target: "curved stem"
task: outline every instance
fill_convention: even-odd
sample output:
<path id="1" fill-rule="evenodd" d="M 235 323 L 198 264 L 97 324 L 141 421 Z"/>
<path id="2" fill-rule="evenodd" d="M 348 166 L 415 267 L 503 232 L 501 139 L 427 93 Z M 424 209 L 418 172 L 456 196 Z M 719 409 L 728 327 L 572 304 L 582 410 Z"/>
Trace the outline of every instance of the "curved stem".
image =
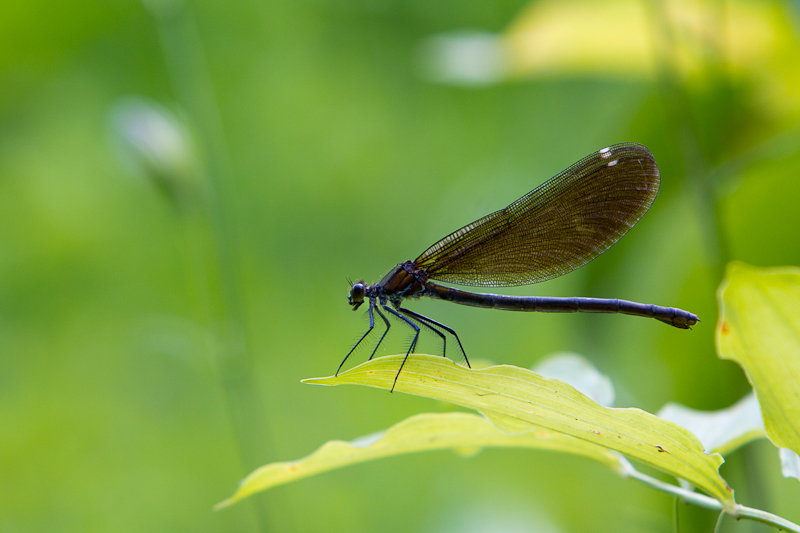
<path id="1" fill-rule="evenodd" d="M 627 468 L 625 474 L 648 485 L 652 488 L 674 495 L 683 501 L 704 508 L 717 511 L 723 511 L 721 503 L 717 500 L 708 496 L 662 481 L 642 473 L 632 468 Z M 800 533 L 800 525 L 768 512 L 738 504 L 737 503 L 734 513 L 728 513 L 736 519 L 744 518 L 763 523 L 789 531 Z"/>
<path id="2" fill-rule="evenodd" d="M 744 506 L 738 506 L 738 518 L 747 518 L 752 520 L 770 525 L 789 531 L 797 532 L 800 531 L 800 526 L 781 517 L 765 511 Z"/>

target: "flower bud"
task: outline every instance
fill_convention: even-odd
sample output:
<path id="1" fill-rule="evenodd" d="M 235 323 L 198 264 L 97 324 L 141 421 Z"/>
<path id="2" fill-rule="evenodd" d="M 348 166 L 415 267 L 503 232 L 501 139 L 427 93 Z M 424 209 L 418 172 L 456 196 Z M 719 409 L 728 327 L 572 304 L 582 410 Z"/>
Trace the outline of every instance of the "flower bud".
<path id="1" fill-rule="evenodd" d="M 151 181 L 173 201 L 179 202 L 184 196 L 197 186 L 200 166 L 195 156 L 188 131 L 181 121 L 171 112 L 157 103 L 136 97 L 129 97 L 114 105 L 109 114 L 111 132 L 121 159 L 134 173 Z"/>

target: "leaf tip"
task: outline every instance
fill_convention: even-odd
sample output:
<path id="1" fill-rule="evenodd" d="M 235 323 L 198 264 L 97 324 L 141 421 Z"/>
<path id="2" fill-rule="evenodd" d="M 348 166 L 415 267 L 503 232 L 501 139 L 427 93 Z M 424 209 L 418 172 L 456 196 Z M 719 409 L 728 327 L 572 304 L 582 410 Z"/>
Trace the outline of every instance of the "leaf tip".
<path id="1" fill-rule="evenodd" d="M 232 497 L 230 497 L 214 505 L 212 509 L 215 512 L 217 512 L 232 505 L 236 500 Z"/>
<path id="2" fill-rule="evenodd" d="M 302 383 L 307 384 L 327 386 L 333 386 L 333 383 L 330 381 L 336 378 L 332 377 L 317 377 L 315 378 L 306 378 L 299 381 Z"/>

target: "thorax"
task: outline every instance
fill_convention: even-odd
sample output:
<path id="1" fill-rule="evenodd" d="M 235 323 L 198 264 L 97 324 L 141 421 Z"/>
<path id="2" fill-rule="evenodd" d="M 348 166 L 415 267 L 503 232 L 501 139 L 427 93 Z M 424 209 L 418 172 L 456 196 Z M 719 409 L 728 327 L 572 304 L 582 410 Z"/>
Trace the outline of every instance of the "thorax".
<path id="1" fill-rule="evenodd" d="M 424 290 L 427 282 L 427 275 L 424 270 L 417 269 L 413 261 L 407 261 L 397 265 L 384 276 L 380 282 L 369 287 L 367 296 L 371 296 L 370 292 L 382 300 L 387 299 L 398 305 L 402 299 L 407 298 L 419 297 Z"/>

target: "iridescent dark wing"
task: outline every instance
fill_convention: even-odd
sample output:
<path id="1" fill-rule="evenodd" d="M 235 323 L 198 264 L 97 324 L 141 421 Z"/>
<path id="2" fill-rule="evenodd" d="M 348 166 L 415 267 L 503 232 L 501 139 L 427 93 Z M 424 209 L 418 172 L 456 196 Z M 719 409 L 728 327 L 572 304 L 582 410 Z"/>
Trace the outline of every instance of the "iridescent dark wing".
<path id="1" fill-rule="evenodd" d="M 584 265 L 601 254 L 633 227 L 649 208 L 657 194 L 660 182 L 659 171 L 652 154 L 646 147 L 635 143 L 621 143 L 599 150 L 571 166 L 504 209 L 486 216 L 458 230 L 433 245 L 415 260 L 417 267 L 425 269 L 431 279 L 472 286 L 509 286 L 531 284 L 558 277 Z"/>

